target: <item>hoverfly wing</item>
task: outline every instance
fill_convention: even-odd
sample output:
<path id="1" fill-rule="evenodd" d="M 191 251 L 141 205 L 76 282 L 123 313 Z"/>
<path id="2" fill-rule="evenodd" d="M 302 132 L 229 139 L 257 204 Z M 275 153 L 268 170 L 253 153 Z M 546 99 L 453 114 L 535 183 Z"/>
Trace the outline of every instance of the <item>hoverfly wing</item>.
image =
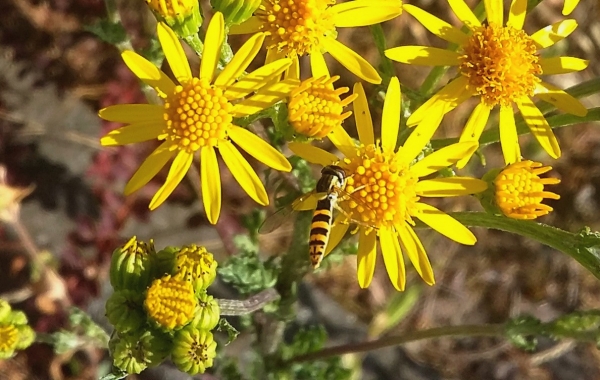
<path id="1" fill-rule="evenodd" d="M 274 231 L 287 221 L 294 214 L 299 211 L 307 210 L 316 208 L 316 199 L 313 200 L 314 191 L 302 195 L 294 200 L 293 202 L 279 209 L 267 217 L 263 223 L 259 228 L 259 234 L 267 234 Z"/>

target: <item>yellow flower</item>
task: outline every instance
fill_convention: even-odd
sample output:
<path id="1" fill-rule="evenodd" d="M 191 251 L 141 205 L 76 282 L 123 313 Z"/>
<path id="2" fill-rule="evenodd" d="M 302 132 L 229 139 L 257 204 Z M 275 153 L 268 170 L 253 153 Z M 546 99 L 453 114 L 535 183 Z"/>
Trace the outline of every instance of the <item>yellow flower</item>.
<path id="1" fill-rule="evenodd" d="M 559 195 L 548 191 L 544 191 L 544 186 L 557 184 L 561 181 L 556 178 L 541 178 L 538 176 L 551 170 L 552 168 L 548 166 L 543 166 L 541 163 L 528 160 L 509 165 L 498 174 L 493 181 L 494 187 L 494 194 L 495 204 L 505 216 L 516 219 L 535 219 L 540 216 L 546 215 L 553 210 L 551 207 L 541 203 L 545 198 L 552 199 L 560 199 Z"/>
<path id="2" fill-rule="evenodd" d="M 269 201 L 264 187 L 256 173 L 232 142 L 258 160 L 277 170 L 290 171 L 292 166 L 281 153 L 251 132 L 235 125 L 233 119 L 253 114 L 286 97 L 292 88 L 280 83 L 267 85 L 291 64 L 289 58 L 275 61 L 242 77 L 243 73 L 261 48 L 265 35 L 261 33 L 255 35 L 244 44 L 230 62 L 219 74 L 215 75 L 224 36 L 224 23 L 222 13 L 216 13 L 208 27 L 199 76 L 193 77 L 182 47 L 174 33 L 163 23 L 158 24 L 158 37 L 168 62 L 179 84 L 175 84 L 170 78 L 151 63 L 132 51 L 121 53 L 125 63 L 143 81 L 156 89 L 165 104 L 161 105 L 140 104 L 112 106 L 101 110 L 99 114 L 103 119 L 130 124 L 105 135 L 101 140 L 102 146 L 117 146 L 151 140 L 163 141 L 161 145 L 147 158 L 125 187 L 125 193 L 130 194 L 147 184 L 170 159 L 174 158 L 165 183 L 156 193 L 150 203 L 150 209 L 154 209 L 163 203 L 181 181 L 190 167 L 196 154 L 200 157 L 202 196 L 208 220 L 213 224 L 217 222 L 221 206 L 221 183 L 216 153 L 217 149 L 233 176 L 250 197 L 262 205 L 266 205 Z"/>
<path id="3" fill-rule="evenodd" d="M 473 142 L 458 143 L 445 147 L 417 162 L 413 162 L 428 141 L 418 134 L 412 133 L 402 148 L 396 149 L 400 120 L 400 85 L 397 78 L 392 78 L 385 99 L 382 118 L 381 141 L 375 140 L 372 120 L 364 91 L 360 83 L 355 85 L 354 92 L 359 95 L 354 104 L 355 116 L 360 144 L 356 145 L 347 133 L 335 145 L 345 156 L 342 160 L 328 152 L 306 144 L 290 143 L 291 151 L 310 162 L 322 165 L 339 165 L 346 171 L 347 177 L 345 191 L 352 194 L 352 199 L 340 199 L 340 206 L 347 212 L 337 215 L 332 229 L 327 251 L 337 245 L 348 229 L 347 215 L 358 221 L 359 239 L 357 262 L 357 271 L 359 286 L 368 287 L 372 279 L 376 258 L 377 236 L 380 242 L 384 261 L 389 277 L 396 289 L 404 290 L 406 279 L 402 250 L 407 255 L 422 278 L 430 285 L 434 283 L 434 275 L 423 245 L 413 229 L 415 217 L 442 234 L 460 243 L 471 245 L 476 242 L 476 238 L 467 228 L 451 217 L 436 208 L 421 201 L 421 197 L 450 197 L 476 193 L 487 189 L 487 184 L 482 180 L 464 177 L 430 178 L 432 174 L 455 163 L 466 154 L 472 153 L 477 145 Z M 311 202 L 306 202 L 305 210 Z"/>
<path id="4" fill-rule="evenodd" d="M 562 14 L 566 16 L 573 12 L 574 8 L 575 9 L 579 2 L 579 0 L 565 0 L 563 9 Z"/>
<path id="5" fill-rule="evenodd" d="M 230 29 L 230 34 L 240 34 L 265 32 L 267 36 L 267 62 L 283 57 L 295 58 L 310 54 L 311 66 L 325 65 L 323 53 L 329 53 L 352 73 L 370 83 L 381 83 L 381 78 L 375 69 L 360 55 L 338 41 L 336 28 L 367 26 L 390 20 L 402 13 L 402 0 L 357 0 L 336 4 L 336 0 L 263 0 L 262 4 L 252 17 L 245 22 Z"/>
<path id="6" fill-rule="evenodd" d="M 159 279 L 154 280 L 152 284 L 148 289 L 144 303 L 144 305 L 149 316 L 160 325 L 169 330 L 180 328 L 185 325 L 193 319 L 195 309 L 197 305 L 197 301 L 192 283 L 181 276 L 174 276 L 166 275 Z"/>
<path id="7" fill-rule="evenodd" d="M 445 66 L 457 66 L 459 75 L 413 113 L 407 121 L 407 125 L 414 126 L 421 123 L 433 114 L 445 114 L 473 96 L 480 97 L 480 102 L 472 112 L 459 141 L 478 141 L 493 108 L 500 105 L 499 125 L 502 150 L 507 164 L 519 161 L 521 157 L 512 104 L 517 106 L 529 128 L 546 152 L 555 159 L 561 155 L 558 142 L 546 119 L 530 98 L 535 95 L 563 111 L 580 116 L 586 116 L 587 110 L 578 100 L 556 87 L 541 80 L 539 75 L 563 74 L 582 70 L 587 67 L 588 61 L 572 57 L 540 58 L 539 51 L 552 45 L 569 35 L 577 26 L 576 20 L 563 20 L 529 35 L 522 30 L 525 18 L 527 0 L 512 0 L 507 23 L 503 26 L 503 0 L 485 0 L 488 24 L 481 24 L 463 0 L 448 0 L 452 10 L 468 29 L 468 34 L 413 5 L 405 5 L 404 9 L 416 18 L 430 31 L 445 40 L 460 46 L 459 52 L 424 46 L 404 46 L 386 50 L 386 56 L 399 62 L 420 65 Z M 432 135 L 439 123 L 427 122 L 420 132 Z M 469 156 L 458 162 L 458 167 L 466 166 Z"/>

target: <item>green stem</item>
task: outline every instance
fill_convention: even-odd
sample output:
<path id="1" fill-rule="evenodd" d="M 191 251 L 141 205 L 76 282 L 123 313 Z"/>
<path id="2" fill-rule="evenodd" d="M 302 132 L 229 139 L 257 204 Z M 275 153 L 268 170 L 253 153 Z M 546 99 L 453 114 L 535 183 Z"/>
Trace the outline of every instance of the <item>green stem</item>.
<path id="1" fill-rule="evenodd" d="M 379 53 L 381 61 L 380 67 L 381 69 L 382 82 L 380 86 L 384 88 L 387 88 L 391 77 L 395 75 L 392 61 L 385 55 L 386 45 L 386 41 L 384 32 L 381 24 L 370 25 L 369 28 L 374 39 L 376 47 Z"/>
<path id="2" fill-rule="evenodd" d="M 189 46 L 195 51 L 198 56 L 202 57 L 204 46 L 204 45 L 198 34 L 193 34 L 191 35 L 184 38 L 184 39 Z"/>
<path id="3" fill-rule="evenodd" d="M 476 325 L 450 326 L 440 327 L 417 331 L 412 331 L 401 335 L 385 337 L 375 340 L 326 348 L 318 351 L 294 357 L 287 361 L 287 364 L 319 360 L 323 360 L 328 358 L 350 353 L 354 353 L 365 352 L 398 345 L 414 341 L 444 337 L 463 337 L 486 336 L 503 336 L 505 327 L 504 324 L 491 324 L 487 325 Z"/>

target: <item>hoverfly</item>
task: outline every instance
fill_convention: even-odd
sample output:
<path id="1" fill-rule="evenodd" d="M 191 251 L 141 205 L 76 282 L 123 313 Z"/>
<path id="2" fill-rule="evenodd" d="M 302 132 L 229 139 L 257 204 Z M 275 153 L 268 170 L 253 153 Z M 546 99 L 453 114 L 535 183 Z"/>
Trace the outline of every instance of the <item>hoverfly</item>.
<path id="1" fill-rule="evenodd" d="M 326 251 L 327 244 L 329 239 L 333 222 L 333 209 L 335 208 L 347 216 L 350 221 L 360 224 L 365 224 L 353 218 L 337 205 L 340 198 L 344 199 L 351 199 L 367 208 L 368 206 L 351 194 L 344 191 L 346 183 L 347 175 L 343 168 L 336 165 L 326 165 L 321 172 L 321 177 L 318 181 L 314 191 L 302 195 L 289 205 L 280 209 L 266 219 L 259 229 L 259 233 L 263 234 L 271 232 L 280 226 L 285 219 L 300 208 L 305 209 L 299 206 L 307 202 L 309 198 L 316 195 L 318 198 L 313 214 L 309 236 L 309 254 L 312 267 L 316 269 L 320 266 Z M 368 227 L 376 228 L 373 225 Z"/>

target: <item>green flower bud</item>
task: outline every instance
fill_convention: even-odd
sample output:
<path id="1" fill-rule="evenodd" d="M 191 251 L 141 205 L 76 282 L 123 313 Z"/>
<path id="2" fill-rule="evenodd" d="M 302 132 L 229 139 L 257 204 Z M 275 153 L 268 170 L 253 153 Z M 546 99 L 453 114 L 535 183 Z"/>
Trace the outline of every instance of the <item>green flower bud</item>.
<path id="1" fill-rule="evenodd" d="M 17 350 L 23 350 L 27 348 L 34 342 L 36 335 L 34 330 L 28 325 L 18 326 L 19 338 L 16 347 Z"/>
<path id="2" fill-rule="evenodd" d="M 154 279 L 162 277 L 166 275 L 176 275 L 176 256 L 179 251 L 179 247 L 167 247 L 159 251 L 154 254 L 155 270 Z"/>
<path id="3" fill-rule="evenodd" d="M 205 248 L 192 245 L 182 247 L 178 253 L 176 258 L 177 270 L 183 276 L 191 278 L 192 283 L 196 292 L 200 292 L 206 289 L 213 282 L 216 277 L 216 273 L 217 263 L 214 259 L 212 253 L 207 252 Z"/>
<path id="4" fill-rule="evenodd" d="M 192 320 L 197 304 L 197 300 L 191 282 L 183 279 L 180 275 L 173 277 L 168 275 L 154 281 L 149 289 L 148 289 L 144 303 L 145 308 L 149 317 L 161 327 L 170 330 L 178 329 L 186 325 Z"/>
<path id="5" fill-rule="evenodd" d="M 178 369 L 191 375 L 205 372 L 205 370 L 213 365 L 213 360 L 216 356 L 216 343 L 211 332 L 193 327 L 189 325 L 175 333 L 173 349 L 171 353 L 171 359 Z"/>
<path id="6" fill-rule="evenodd" d="M 240 24 L 249 19 L 261 4 L 261 0 L 211 0 L 210 3 L 214 10 L 223 13 L 224 18 L 226 25 Z"/>
<path id="7" fill-rule="evenodd" d="M 110 323 L 114 326 L 116 331 L 120 333 L 125 333 L 137 330 L 139 328 L 146 322 L 146 315 L 143 306 L 143 301 L 144 297 L 136 291 L 126 290 L 121 290 L 112 294 L 106 303 L 106 315 Z"/>
<path id="8" fill-rule="evenodd" d="M 9 323 L 0 324 L 0 359 L 6 359 L 14 356 L 18 343 L 20 335 L 17 326 Z"/>
<path id="9" fill-rule="evenodd" d="M 11 306 L 10 305 L 6 300 L 0 299 L 0 323 L 5 321 L 9 316 L 12 310 Z"/>
<path id="10" fill-rule="evenodd" d="M 179 37 L 184 38 L 198 33 L 199 28 L 202 24 L 202 16 L 198 0 L 145 0 L 156 17 L 158 21 L 164 21 Z"/>
<path id="11" fill-rule="evenodd" d="M 214 329 L 217 325 L 220 319 L 220 308 L 217 302 L 214 297 L 209 295 L 203 292 L 198 299 L 198 307 L 196 308 L 195 315 L 192 325 L 199 329 L 210 330 Z"/>
<path id="12" fill-rule="evenodd" d="M 140 344 L 142 345 L 145 355 L 146 362 L 149 367 L 155 367 L 162 363 L 170 353 L 172 349 L 172 339 L 170 335 L 157 329 L 149 328 L 140 338 Z"/>
<path id="13" fill-rule="evenodd" d="M 111 284 L 115 290 L 130 290 L 142 292 L 146 290 L 150 283 L 154 274 L 152 257 L 154 254 L 154 245 L 152 239 L 148 244 L 138 240 L 134 236 L 121 248 L 114 251 L 111 261 L 110 274 L 110 280 Z"/>
<path id="14" fill-rule="evenodd" d="M 29 324 L 28 323 L 27 317 L 25 313 L 21 311 L 17 311 L 13 310 L 6 319 L 7 322 L 18 326 L 25 325 Z"/>
<path id="15" fill-rule="evenodd" d="M 148 367 L 147 355 L 142 344 L 140 344 L 139 337 L 138 335 L 123 335 L 114 340 L 112 345 L 113 349 L 112 351 L 113 363 L 114 365 L 129 374 L 138 374 Z"/>

